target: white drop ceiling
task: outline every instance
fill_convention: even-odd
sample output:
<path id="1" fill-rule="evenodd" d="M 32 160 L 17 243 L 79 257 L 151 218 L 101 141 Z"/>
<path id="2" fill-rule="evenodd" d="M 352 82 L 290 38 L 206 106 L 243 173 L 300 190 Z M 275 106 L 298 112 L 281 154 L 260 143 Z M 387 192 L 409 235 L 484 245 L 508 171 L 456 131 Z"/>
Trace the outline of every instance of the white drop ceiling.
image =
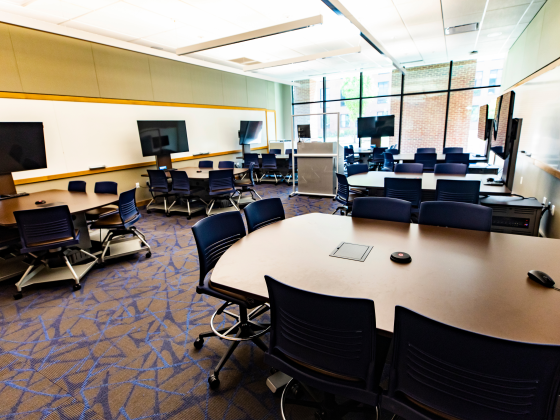
<path id="1" fill-rule="evenodd" d="M 264 63 L 361 46 L 361 53 L 353 54 L 258 70 L 249 74 L 257 74 L 289 82 L 319 75 L 349 72 L 363 69 L 392 68 L 391 64 L 360 37 L 359 31 L 345 18 L 337 15 L 320 0 L 0 0 L 0 21 L 4 12 L 112 38 L 130 43 L 172 52 L 177 48 L 321 14 L 325 17 L 323 25 L 218 48 L 188 55 L 190 57 L 240 70 L 243 66 L 232 61 L 243 57 Z M 340 0 L 343 4 L 398 61 L 407 67 L 474 58 L 502 58 L 546 0 Z M 445 36 L 444 27 L 480 22 L 481 31 Z M 469 53 L 476 49 L 479 53 L 474 56 Z"/>

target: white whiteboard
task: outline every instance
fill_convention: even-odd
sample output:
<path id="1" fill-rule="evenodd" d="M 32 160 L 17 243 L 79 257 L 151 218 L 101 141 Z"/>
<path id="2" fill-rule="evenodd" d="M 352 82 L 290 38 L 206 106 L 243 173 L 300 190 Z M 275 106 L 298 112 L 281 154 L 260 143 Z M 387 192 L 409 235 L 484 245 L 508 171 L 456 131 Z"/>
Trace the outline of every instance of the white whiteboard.
<path id="1" fill-rule="evenodd" d="M 91 167 L 103 165 L 111 167 L 152 161 L 156 158 L 142 156 L 136 120 L 185 120 L 190 152 L 173 154 L 171 158 L 178 158 L 206 152 L 216 153 L 241 149 L 238 139 L 239 122 L 243 120 L 264 122 L 260 144 L 251 144 L 252 148 L 267 146 L 266 111 L 199 108 L 92 103 L 0 98 L 0 122 L 43 122 L 45 138 L 48 168 L 36 170 L 12 173 L 15 180 L 72 172 L 85 171 Z M 268 118 L 268 131 L 275 134 L 276 127 L 271 127 L 273 119 Z"/>

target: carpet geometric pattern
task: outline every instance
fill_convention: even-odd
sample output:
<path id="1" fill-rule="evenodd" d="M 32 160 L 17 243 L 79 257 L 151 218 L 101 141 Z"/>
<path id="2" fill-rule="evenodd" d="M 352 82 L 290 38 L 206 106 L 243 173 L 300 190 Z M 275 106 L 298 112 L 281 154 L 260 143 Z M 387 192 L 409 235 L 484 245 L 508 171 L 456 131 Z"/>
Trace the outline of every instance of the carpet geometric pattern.
<path id="1" fill-rule="evenodd" d="M 198 257 L 191 228 L 202 216 L 188 220 L 182 215 L 167 217 L 162 213 L 142 211 L 143 217 L 136 225 L 147 237 L 154 255 L 146 260 L 144 253 L 108 261 L 104 268 L 96 267 L 84 279 L 81 290 L 72 292 L 71 281 L 32 286 L 24 290 L 24 299 L 13 301 L 14 281 L 0 282 L 0 419 L 172 419 L 207 420 L 280 419 L 279 397 L 272 394 L 264 384 L 270 370 L 263 362 L 263 353 L 251 343 L 242 343 L 220 374 L 221 386 L 216 392 L 209 389 L 207 378 L 228 345 L 217 338 L 207 339 L 202 350 L 195 350 L 192 344 L 199 332 L 209 330 L 209 318 L 219 304 L 218 300 L 196 294 L 198 278 Z M 338 204 L 331 199 L 299 196 L 288 198 L 291 188 L 285 185 L 262 184 L 256 187 L 262 198 L 281 197 L 288 217 L 314 212 L 331 213 Z"/>

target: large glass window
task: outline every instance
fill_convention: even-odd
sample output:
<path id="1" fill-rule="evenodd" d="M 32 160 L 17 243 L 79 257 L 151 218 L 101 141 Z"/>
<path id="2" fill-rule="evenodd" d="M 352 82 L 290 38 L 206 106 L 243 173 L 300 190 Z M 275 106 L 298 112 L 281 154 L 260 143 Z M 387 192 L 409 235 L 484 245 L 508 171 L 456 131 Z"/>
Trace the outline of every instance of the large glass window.
<path id="1" fill-rule="evenodd" d="M 485 142 L 476 138 L 479 106 L 489 104 L 491 119 L 502 75 L 503 59 L 479 61 L 474 60 L 408 68 L 405 77 L 397 70 L 380 69 L 312 78 L 295 82 L 293 90 L 293 109 L 295 114 L 333 112 L 341 114 L 339 120 L 332 114 L 315 116 L 297 117 L 296 124 L 310 124 L 313 140 L 335 141 L 338 129 L 341 144 L 358 144 L 357 131 L 357 118 L 362 117 L 395 115 L 395 135 L 382 138 L 382 146 L 397 145 L 403 153 L 414 153 L 418 147 L 435 147 L 439 153 L 447 146 L 460 146 L 470 153 L 485 154 Z"/>

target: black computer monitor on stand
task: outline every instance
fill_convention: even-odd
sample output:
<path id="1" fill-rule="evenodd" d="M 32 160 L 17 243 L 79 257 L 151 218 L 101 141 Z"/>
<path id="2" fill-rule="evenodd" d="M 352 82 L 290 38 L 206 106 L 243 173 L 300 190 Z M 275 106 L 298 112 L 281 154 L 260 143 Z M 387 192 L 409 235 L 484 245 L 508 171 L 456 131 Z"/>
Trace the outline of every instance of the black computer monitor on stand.
<path id="1" fill-rule="evenodd" d="M 159 169 L 172 170 L 172 165 L 171 153 L 176 153 L 189 152 L 188 140 L 185 121 L 137 121 L 142 153 L 143 157 L 152 156 L 156 156 L 156 167 Z"/>
<path id="2" fill-rule="evenodd" d="M 297 130 L 299 142 L 301 142 L 303 138 L 304 139 L 311 139 L 310 125 L 308 124 L 304 124 L 306 125 L 299 125 L 297 126 Z"/>
<path id="3" fill-rule="evenodd" d="M 361 147 L 361 138 L 370 138 L 370 145 L 372 146 L 381 147 L 381 137 L 394 136 L 395 115 L 384 115 L 386 116 L 366 117 L 358 118 L 358 127 L 357 134 L 359 139 L 360 147 Z"/>
<path id="4" fill-rule="evenodd" d="M 263 121 L 240 121 L 240 130 L 238 131 L 239 141 L 240 145 L 242 145 L 243 154 L 251 153 L 251 144 L 257 144 L 261 143 L 261 134 L 263 125 Z"/>

